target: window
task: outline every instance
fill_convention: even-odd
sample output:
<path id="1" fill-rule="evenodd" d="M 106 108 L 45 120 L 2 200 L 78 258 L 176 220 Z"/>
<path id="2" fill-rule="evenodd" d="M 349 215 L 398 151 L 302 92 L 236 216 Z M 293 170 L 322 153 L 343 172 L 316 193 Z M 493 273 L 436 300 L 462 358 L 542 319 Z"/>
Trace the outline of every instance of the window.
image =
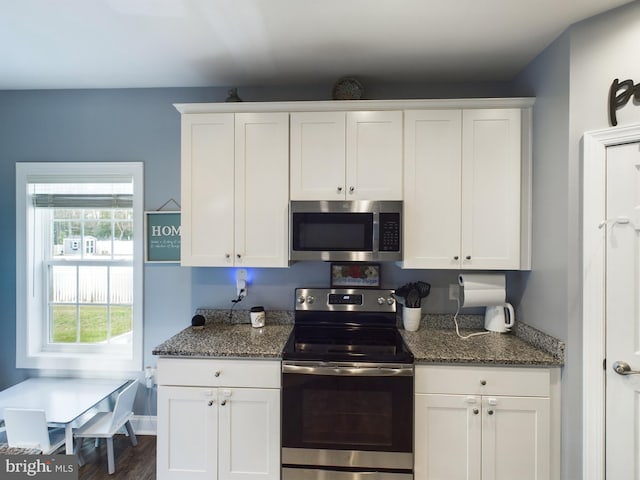
<path id="1" fill-rule="evenodd" d="M 27 368 L 83 370 L 140 370 L 142 366 L 142 334 L 143 168 L 141 163 L 18 163 L 16 167 L 17 247 L 17 367 Z"/>

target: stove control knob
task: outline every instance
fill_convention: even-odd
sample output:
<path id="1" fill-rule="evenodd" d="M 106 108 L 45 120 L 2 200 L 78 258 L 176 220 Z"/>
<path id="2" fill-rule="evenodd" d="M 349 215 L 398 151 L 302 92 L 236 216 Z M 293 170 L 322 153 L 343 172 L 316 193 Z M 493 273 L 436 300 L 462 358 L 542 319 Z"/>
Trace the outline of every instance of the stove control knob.
<path id="1" fill-rule="evenodd" d="M 306 299 L 307 303 L 309 304 L 313 304 L 315 302 L 315 298 L 313 296 L 309 295 Z"/>
<path id="2" fill-rule="evenodd" d="M 305 302 L 305 297 L 303 296 L 301 296 L 297 298 L 297 302 L 300 304 L 304 304 Z"/>
<path id="3" fill-rule="evenodd" d="M 394 298 L 390 297 L 388 298 L 387 299 L 387 304 L 389 305 L 393 305 L 395 302 Z"/>
<path id="4" fill-rule="evenodd" d="M 379 305 L 383 305 L 385 303 L 385 299 L 383 297 L 379 297 L 377 300 L 377 302 Z"/>

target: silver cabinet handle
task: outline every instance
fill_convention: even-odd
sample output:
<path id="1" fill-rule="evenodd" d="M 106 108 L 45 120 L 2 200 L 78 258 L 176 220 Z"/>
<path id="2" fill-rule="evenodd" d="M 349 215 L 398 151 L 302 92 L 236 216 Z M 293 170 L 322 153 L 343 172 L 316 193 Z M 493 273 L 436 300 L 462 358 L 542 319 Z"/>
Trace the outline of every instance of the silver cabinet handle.
<path id="1" fill-rule="evenodd" d="M 355 189 L 356 188 L 352 186 L 350 187 L 349 188 L 349 193 L 354 193 Z"/>
<path id="2" fill-rule="evenodd" d="M 479 413 L 479 409 L 475 408 L 472 411 L 474 415 L 478 415 Z"/>
<path id="3" fill-rule="evenodd" d="M 493 415 L 494 414 L 494 410 L 488 410 L 487 412 L 489 415 Z"/>
<path id="4" fill-rule="evenodd" d="M 620 375 L 633 375 L 640 374 L 640 371 L 632 370 L 629 364 L 625 362 L 621 361 L 617 361 L 613 363 L 612 367 L 614 371 Z"/>
<path id="5" fill-rule="evenodd" d="M 215 371 L 214 373 L 214 377 L 220 377 L 221 373 L 221 371 Z"/>
<path id="6" fill-rule="evenodd" d="M 340 193 L 342 192 L 343 188 L 342 186 L 338 186 L 337 188 L 337 192 Z"/>
<path id="7" fill-rule="evenodd" d="M 220 403 L 220 405 L 225 406 L 227 402 L 227 400 L 222 400 Z"/>
<path id="8" fill-rule="evenodd" d="M 208 406 L 213 406 L 214 402 L 215 404 L 214 400 L 209 400 L 208 402 Z"/>

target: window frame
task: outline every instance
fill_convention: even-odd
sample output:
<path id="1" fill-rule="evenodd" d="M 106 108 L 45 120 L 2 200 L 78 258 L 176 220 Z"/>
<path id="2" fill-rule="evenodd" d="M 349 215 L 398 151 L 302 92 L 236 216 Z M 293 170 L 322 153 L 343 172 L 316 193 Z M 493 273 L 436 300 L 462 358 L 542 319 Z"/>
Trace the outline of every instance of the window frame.
<path id="1" fill-rule="evenodd" d="M 144 179 L 142 162 L 43 162 L 23 163 L 17 162 L 16 167 L 16 368 L 25 368 L 55 370 L 113 371 L 141 371 L 143 355 L 143 329 L 144 207 Z M 98 178 L 131 178 L 133 182 L 133 306 L 132 341 L 130 349 L 115 348 L 110 349 L 98 344 L 79 345 L 74 343 L 67 346 L 58 343 L 53 349 L 46 343 L 48 296 L 46 289 L 45 269 L 35 265 L 35 257 L 43 258 L 42 254 L 35 255 L 36 248 L 40 252 L 49 247 L 43 244 L 42 239 L 35 236 L 30 238 L 30 222 L 34 221 L 35 210 L 29 201 L 28 186 L 31 178 L 39 176 L 45 178 L 54 177 L 62 181 L 79 180 L 89 182 Z"/>

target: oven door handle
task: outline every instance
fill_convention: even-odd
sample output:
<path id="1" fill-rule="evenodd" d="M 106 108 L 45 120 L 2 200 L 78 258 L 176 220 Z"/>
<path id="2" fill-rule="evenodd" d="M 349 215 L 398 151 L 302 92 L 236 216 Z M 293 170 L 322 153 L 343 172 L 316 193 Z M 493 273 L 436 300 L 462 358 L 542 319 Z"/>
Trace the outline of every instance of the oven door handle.
<path id="1" fill-rule="evenodd" d="M 401 376 L 414 376 L 414 371 L 413 366 L 409 365 L 362 366 L 357 366 L 353 365 L 346 366 L 319 364 L 315 365 L 313 364 L 299 365 L 282 363 L 282 374 L 297 374 L 333 376 L 355 376 L 378 377 Z"/>

